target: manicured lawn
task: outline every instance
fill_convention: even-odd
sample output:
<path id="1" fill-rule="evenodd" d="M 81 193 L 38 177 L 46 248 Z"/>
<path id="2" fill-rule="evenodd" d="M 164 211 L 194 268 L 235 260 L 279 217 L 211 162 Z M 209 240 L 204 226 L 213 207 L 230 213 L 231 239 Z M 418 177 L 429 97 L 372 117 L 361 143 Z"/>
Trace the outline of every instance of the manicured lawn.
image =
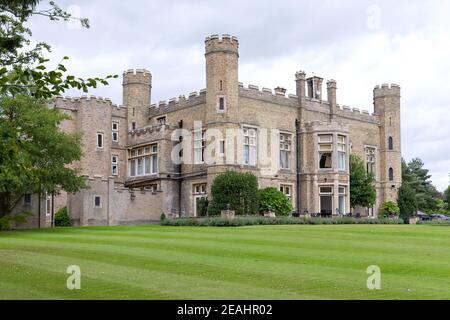
<path id="1" fill-rule="evenodd" d="M 320 225 L 316 226 L 265 226 L 238 228 L 207 228 L 151 226 L 74 228 L 0 233 L 0 299 L 450 299 L 450 226 L 340 225 Z M 382 290 L 371 291 L 366 288 L 366 267 L 377 264 L 382 270 Z M 67 290 L 66 285 L 66 267 L 77 264 L 81 269 L 81 290 Z"/>

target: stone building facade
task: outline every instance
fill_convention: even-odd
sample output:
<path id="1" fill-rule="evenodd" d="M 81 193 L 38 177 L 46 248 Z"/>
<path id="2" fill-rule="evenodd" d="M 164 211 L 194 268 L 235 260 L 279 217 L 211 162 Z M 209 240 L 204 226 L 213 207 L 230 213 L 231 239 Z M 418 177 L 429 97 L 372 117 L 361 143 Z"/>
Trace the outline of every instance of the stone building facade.
<path id="1" fill-rule="evenodd" d="M 63 130 L 81 133 L 84 158 L 73 165 L 86 179 L 89 188 L 73 195 L 62 194 L 52 197 L 52 212 L 67 204 L 73 225 L 105 225 L 145 223 L 159 220 L 161 213 L 171 216 L 197 216 L 197 199 L 208 197 L 213 180 L 218 174 L 231 170 L 251 172 L 257 176 L 260 187 L 275 187 L 288 196 L 297 212 L 333 215 L 354 213 L 376 217 L 381 202 L 396 199 L 401 182 L 400 89 L 396 84 L 376 86 L 374 90 L 374 113 L 337 104 L 337 83 L 333 79 L 326 82 L 326 101 L 323 80 L 318 76 L 308 77 L 302 71 L 295 73 L 296 93 L 287 95 L 285 89 L 279 87 L 273 90 L 252 85 L 244 86 L 238 79 L 239 40 L 229 35 L 213 35 L 205 39 L 206 89 L 151 104 L 152 74 L 146 70 L 129 70 L 123 73 L 123 104 L 119 106 L 102 97 L 56 98 L 51 105 L 72 116 L 62 126 Z M 377 200 L 373 208 L 350 208 L 349 193 L 349 156 L 352 152 L 365 161 L 367 171 L 374 172 L 376 178 Z"/>

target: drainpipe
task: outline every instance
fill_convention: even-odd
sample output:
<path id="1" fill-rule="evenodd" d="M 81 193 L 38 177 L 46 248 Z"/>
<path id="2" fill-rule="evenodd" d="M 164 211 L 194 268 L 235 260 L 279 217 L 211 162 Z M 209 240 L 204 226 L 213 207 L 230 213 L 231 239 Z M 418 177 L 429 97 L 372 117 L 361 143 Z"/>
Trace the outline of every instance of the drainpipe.
<path id="1" fill-rule="evenodd" d="M 301 214 L 300 197 L 300 170 L 301 172 L 300 158 L 299 153 L 300 155 L 300 143 L 299 139 L 300 129 L 300 122 L 297 118 L 295 121 L 296 135 L 295 137 L 296 141 L 296 150 L 295 154 L 296 164 L 296 210 L 298 214 Z"/>
<path id="2" fill-rule="evenodd" d="M 109 227 L 110 223 L 109 213 L 110 203 L 110 180 L 108 176 L 107 178 L 107 224 Z"/>

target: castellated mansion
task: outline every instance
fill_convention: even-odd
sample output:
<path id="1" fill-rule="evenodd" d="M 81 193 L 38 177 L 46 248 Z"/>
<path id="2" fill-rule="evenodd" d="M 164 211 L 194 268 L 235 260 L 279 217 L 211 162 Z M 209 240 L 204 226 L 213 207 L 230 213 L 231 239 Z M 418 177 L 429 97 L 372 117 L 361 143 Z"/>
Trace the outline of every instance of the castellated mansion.
<path id="1" fill-rule="evenodd" d="M 113 225 L 147 223 L 158 221 L 163 211 L 168 217 L 197 216 L 197 199 L 208 197 L 214 178 L 218 175 L 229 170 L 252 173 L 257 176 L 260 187 L 274 187 L 281 191 L 291 200 L 296 212 L 302 214 L 345 215 L 351 213 L 376 218 L 380 204 L 389 200 L 396 200 L 401 181 L 400 88 L 397 84 L 376 86 L 373 91 L 374 113 L 337 104 L 337 82 L 331 79 L 324 84 L 322 78 L 316 76 L 308 77 L 301 71 L 295 73 L 296 93 L 288 95 L 283 88 L 268 89 L 240 83 L 238 77 L 238 38 L 226 34 L 207 37 L 205 41 L 206 89 L 155 103 L 151 102 L 152 78 L 150 71 L 141 69 L 124 71 L 123 76 L 123 102 L 120 106 L 100 97 L 84 96 L 79 98 L 61 97 L 52 100 L 50 106 L 61 110 L 72 117 L 61 125 L 66 132 L 76 132 L 82 135 L 83 159 L 72 164 L 86 180 L 88 188 L 74 194 L 61 194 L 50 196 L 25 195 L 15 211 L 31 210 L 37 214 L 40 202 L 41 226 L 49 225 L 53 212 L 66 205 L 73 225 Z M 349 156 L 352 152 L 364 160 L 368 171 L 374 172 L 376 178 L 377 200 L 373 208 L 350 208 L 349 171 Z M 28 223 L 36 226 L 37 218 Z"/>

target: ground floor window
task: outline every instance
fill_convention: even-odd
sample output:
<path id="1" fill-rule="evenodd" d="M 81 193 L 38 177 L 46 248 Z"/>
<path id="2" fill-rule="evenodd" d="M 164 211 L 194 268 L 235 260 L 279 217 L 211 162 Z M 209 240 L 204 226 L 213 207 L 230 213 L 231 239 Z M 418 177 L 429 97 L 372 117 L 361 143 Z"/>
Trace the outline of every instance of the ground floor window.
<path id="1" fill-rule="evenodd" d="M 339 208 L 338 206 L 339 214 L 342 215 L 346 215 L 347 213 L 346 205 L 347 189 L 345 186 L 339 186 Z"/>
<path id="2" fill-rule="evenodd" d="M 290 185 L 280 185 L 280 192 L 282 192 L 291 202 L 292 200 L 292 186 Z"/>
<path id="3" fill-rule="evenodd" d="M 331 216 L 333 213 L 333 186 L 321 186 L 320 188 L 319 186 L 320 207 L 320 214 L 323 215 L 327 215 Z"/>
<path id="4" fill-rule="evenodd" d="M 46 198 L 46 215 L 50 215 L 51 211 L 51 196 L 47 195 Z"/>
<path id="5" fill-rule="evenodd" d="M 201 216 L 206 215 L 206 211 L 207 191 L 207 185 L 204 183 L 200 184 L 195 184 L 193 185 L 194 205 L 194 216 Z"/>

